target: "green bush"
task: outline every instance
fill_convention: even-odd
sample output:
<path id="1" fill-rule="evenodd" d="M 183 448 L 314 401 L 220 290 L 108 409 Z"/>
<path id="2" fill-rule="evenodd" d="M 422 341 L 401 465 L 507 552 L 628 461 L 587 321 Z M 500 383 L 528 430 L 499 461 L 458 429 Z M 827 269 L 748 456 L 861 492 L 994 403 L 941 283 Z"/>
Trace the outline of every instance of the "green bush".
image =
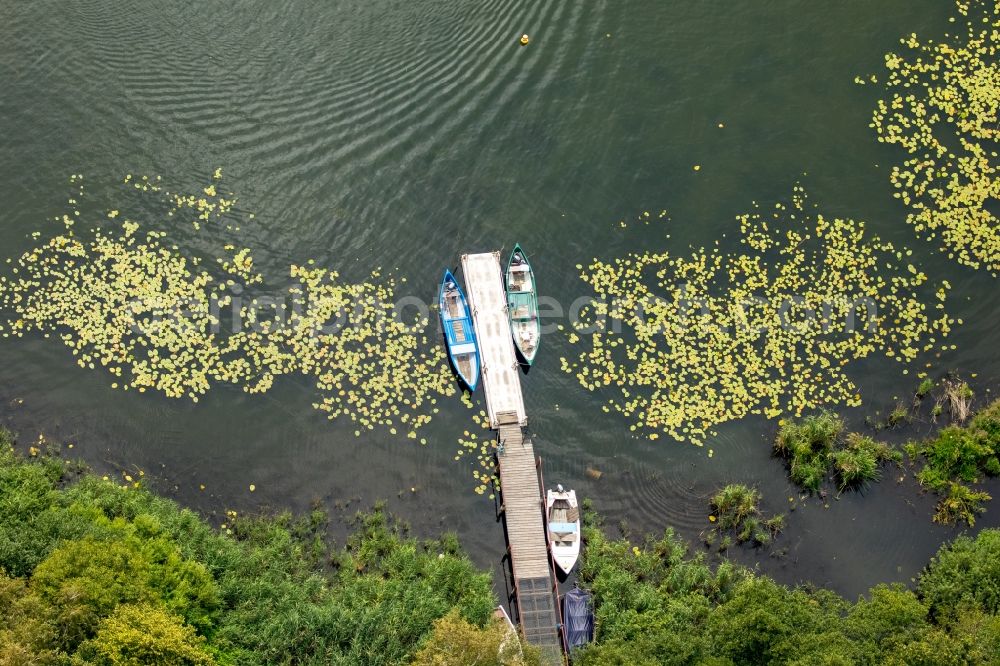
<path id="1" fill-rule="evenodd" d="M 918 639 L 928 624 L 928 608 L 913 591 L 908 590 L 898 585 L 878 585 L 870 591 L 868 599 L 861 598 L 850 610 L 845 619 L 844 632 L 854 643 L 862 646 L 862 652 L 871 653 L 881 649 L 897 649 L 901 646 Z"/>
<path id="2" fill-rule="evenodd" d="M 454 609 L 449 614 L 435 622 L 432 632 L 410 666 L 442 666 L 452 664 L 466 664 L 480 666 L 533 666 L 541 663 L 537 649 L 513 637 L 505 620 L 491 620 L 484 628 L 464 621 Z"/>
<path id="3" fill-rule="evenodd" d="M 489 574 L 475 569 L 450 535 L 431 541 L 416 541 L 380 507 L 359 516 L 345 546 L 332 551 L 323 543 L 324 516 L 256 518 L 230 516 L 231 535 L 221 535 L 194 514 L 143 490 L 87 477 L 68 486 L 56 460 L 23 461 L 0 450 L 0 503 L 18 512 L 25 524 L 0 513 L 0 664 L 74 665 L 207 664 L 360 664 L 461 663 L 464 655 L 477 657 L 480 663 L 518 663 L 519 657 L 502 658 L 493 649 L 500 634 L 490 616 L 495 603 Z M 1000 647 L 1000 530 L 984 530 L 974 539 L 963 537 L 943 548 L 921 575 L 915 591 L 881 585 L 854 605 L 823 589 L 786 587 L 726 560 L 711 567 L 702 552 L 692 555 L 671 530 L 638 543 L 606 537 L 597 518 L 587 511 L 579 578 L 594 594 L 598 642 L 573 654 L 576 664 L 891 664 L 992 663 Z M 732 530 L 766 542 L 782 526 L 782 519 L 759 516 L 759 492 L 745 486 L 722 489 L 712 500 L 738 517 Z M 846 438 L 853 448 L 878 448 L 874 443 Z M 995 424 L 979 422 L 984 433 Z"/>
<path id="4" fill-rule="evenodd" d="M 763 577 L 746 578 L 735 589 L 730 599 L 716 607 L 707 619 L 705 630 L 709 637 L 715 654 L 741 664 L 763 664 L 785 663 L 802 656 L 801 641 L 803 636 L 813 633 L 821 633 L 824 628 L 835 623 L 843 606 L 843 602 L 825 603 L 828 599 L 813 597 L 800 590 L 791 590 Z"/>
<path id="5" fill-rule="evenodd" d="M 690 556 L 684 544 L 669 531 L 661 539 L 648 538 L 640 547 L 625 539 L 609 540 L 592 514 L 585 514 L 586 547 L 581 556 L 580 580 L 594 592 L 597 642 L 574 654 L 574 663 L 595 666 L 614 664 L 780 664 L 799 666 L 873 664 L 965 664 L 996 663 L 1000 641 L 1000 530 L 984 530 L 976 539 L 960 538 L 951 546 L 943 548 L 921 576 L 915 592 L 898 585 L 879 585 L 853 604 L 829 592 L 810 587 L 789 588 L 728 562 L 710 568 L 700 553 Z"/>
<path id="6" fill-rule="evenodd" d="M 155 538 L 142 540 L 130 534 L 116 539 L 96 539 L 91 537 L 66 543 L 55 550 L 36 568 L 31 577 L 31 588 L 53 609 L 62 632 L 59 647 L 71 652 L 83 639 L 90 637 L 101 619 L 108 616 L 121 604 L 159 603 L 195 627 L 206 630 L 212 626 L 212 615 L 219 604 L 214 580 L 201 564 L 180 558 L 175 546 L 162 539 Z"/>
<path id="7" fill-rule="evenodd" d="M 101 663 L 114 663 L 124 636 L 139 637 L 137 616 L 120 609 L 141 607 L 143 616 L 181 618 L 162 638 L 177 647 L 192 634 L 206 639 L 202 650 L 221 663 L 241 664 L 341 663 L 400 664 L 412 659 L 437 620 L 453 610 L 475 627 L 485 626 L 495 605 L 491 576 L 474 568 L 451 535 L 424 543 L 407 537 L 380 507 L 359 517 L 353 536 L 343 548 L 330 552 L 325 543 L 325 519 L 319 512 L 298 520 L 284 514 L 271 518 L 231 517 L 232 536 L 220 534 L 196 515 L 141 488 L 125 487 L 90 476 L 66 485 L 65 464 L 42 456 L 27 463 L 4 448 L 0 452 L 0 568 L 12 577 L 0 577 L 0 663 L 30 663 L 18 655 L 36 655 L 34 663 L 47 663 L 45 655 L 85 653 Z M 135 650 L 163 648 L 155 641 L 135 645 Z"/>
<path id="8" fill-rule="evenodd" d="M 940 550 L 919 578 L 918 593 L 925 599 L 933 613 L 939 616 L 951 616 L 963 608 L 977 609 L 990 614 L 1000 613 L 1000 530 L 983 530 L 974 539 L 962 535 Z"/>
<path id="9" fill-rule="evenodd" d="M 41 602 L 37 595 L 30 591 L 26 580 L 8 577 L 0 569 L 0 663 L 5 665 L 36 664 L 43 666 L 60 663 L 59 653 L 56 647 L 59 628 L 51 617 L 48 606 Z"/>
<path id="10" fill-rule="evenodd" d="M 184 624 L 183 618 L 171 614 L 156 606 L 148 605 L 123 605 L 116 608 L 113 614 L 101 621 L 96 636 L 83 644 L 78 653 L 79 657 L 87 663 L 96 666 L 146 666 L 152 664 L 159 666 L 211 666 L 217 663 L 206 649 L 204 638 L 198 635 L 194 628 Z"/>

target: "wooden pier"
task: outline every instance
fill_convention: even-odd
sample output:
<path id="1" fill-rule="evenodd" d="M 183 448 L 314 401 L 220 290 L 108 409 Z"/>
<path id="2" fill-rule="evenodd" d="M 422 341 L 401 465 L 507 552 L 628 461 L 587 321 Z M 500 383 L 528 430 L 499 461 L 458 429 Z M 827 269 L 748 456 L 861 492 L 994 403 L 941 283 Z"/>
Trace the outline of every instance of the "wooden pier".
<path id="1" fill-rule="evenodd" d="M 536 456 L 530 438 L 525 437 L 523 428 L 527 421 L 520 381 L 520 372 L 510 331 L 506 295 L 498 252 L 462 255 L 463 273 L 481 357 L 482 377 L 491 427 L 498 431 L 497 457 L 500 481 L 500 497 L 517 610 L 516 617 L 526 641 L 540 648 L 544 664 L 564 665 L 560 625 L 559 599 L 546 537 L 543 492 Z"/>
<path id="2" fill-rule="evenodd" d="M 482 377 L 491 427 L 498 430 L 500 426 L 498 414 L 502 412 L 514 412 L 519 425 L 526 425 L 527 420 L 520 382 L 520 370 L 515 353 L 507 309 L 507 300 L 500 263 L 499 252 L 462 255 L 462 266 L 480 354 Z"/>

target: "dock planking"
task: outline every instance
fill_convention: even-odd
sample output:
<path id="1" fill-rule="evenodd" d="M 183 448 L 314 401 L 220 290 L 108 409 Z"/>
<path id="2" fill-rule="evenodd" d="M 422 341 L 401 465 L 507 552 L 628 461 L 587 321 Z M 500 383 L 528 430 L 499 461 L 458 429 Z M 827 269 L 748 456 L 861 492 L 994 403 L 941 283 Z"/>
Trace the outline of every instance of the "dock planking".
<path id="1" fill-rule="evenodd" d="M 519 621 L 526 640 L 540 648 L 546 664 L 563 664 L 559 622 L 558 604 L 545 531 L 542 494 L 532 442 L 526 438 L 514 412 L 499 412 L 498 457 L 500 492 L 516 595 Z"/>
<path id="2" fill-rule="evenodd" d="M 512 412 L 516 414 L 518 424 L 526 426 L 527 420 L 520 381 L 520 371 L 512 338 L 507 308 L 507 300 L 498 252 L 461 255 L 462 268 L 482 365 L 482 380 L 486 394 L 488 415 L 493 429 L 499 428 L 498 413 L 503 412 Z"/>

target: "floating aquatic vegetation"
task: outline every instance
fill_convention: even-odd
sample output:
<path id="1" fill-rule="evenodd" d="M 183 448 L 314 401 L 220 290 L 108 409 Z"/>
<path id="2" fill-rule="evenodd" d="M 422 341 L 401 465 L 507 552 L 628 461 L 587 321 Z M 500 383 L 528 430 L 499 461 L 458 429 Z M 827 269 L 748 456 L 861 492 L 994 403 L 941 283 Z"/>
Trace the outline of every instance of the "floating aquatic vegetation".
<path id="1" fill-rule="evenodd" d="M 427 320 L 404 321 L 394 307 L 396 281 L 375 271 L 368 282 L 352 283 L 341 280 L 336 272 L 292 265 L 288 274 L 298 282 L 286 298 L 250 298 L 249 286 L 263 287 L 263 276 L 255 271 L 251 250 L 226 246 L 227 255 L 213 262 L 185 256 L 176 245 L 167 245 L 165 231 L 147 230 L 132 218 L 148 217 L 148 207 L 138 216 L 112 209 L 93 229 L 81 230 L 77 196 L 83 199 L 82 177 L 74 176 L 73 214 L 60 217 L 65 229 L 13 261 L 9 275 L 0 276 L 0 336 L 17 338 L 31 331 L 59 337 L 72 351 L 82 368 L 105 368 L 117 379 L 111 387 L 143 392 L 151 389 L 171 398 L 197 399 L 217 383 L 234 384 L 251 394 L 267 391 L 278 376 L 297 372 L 312 377 L 322 397 L 313 405 L 333 418 L 344 417 L 369 430 L 380 424 L 417 440 L 416 431 L 431 419 L 437 396 L 453 395 L 456 390 L 441 347 L 428 341 Z M 167 215 L 191 208 L 196 214 L 195 225 L 229 213 L 236 197 L 224 198 L 217 193 L 221 170 L 216 170 L 211 184 L 199 196 L 164 193 L 157 178 L 126 176 L 125 184 L 168 201 Z M 239 316 L 229 323 L 223 321 L 224 309 Z"/>
<path id="2" fill-rule="evenodd" d="M 225 272 L 238 278 L 245 284 L 253 284 L 263 282 L 263 276 L 253 270 L 253 260 L 250 248 L 246 248 L 236 251 L 232 245 L 226 245 L 225 250 L 234 254 L 231 259 L 218 257 L 217 261 Z"/>
<path id="3" fill-rule="evenodd" d="M 483 495 L 489 488 L 491 484 L 499 488 L 499 479 L 494 456 L 497 446 L 496 437 L 492 433 L 488 413 L 481 409 L 475 417 L 476 425 L 480 428 L 479 432 L 464 431 L 462 436 L 458 440 L 459 447 L 454 460 L 459 461 L 466 456 L 473 458 L 473 468 L 472 475 L 477 484 L 474 490 L 477 494 Z M 488 498 L 493 499 L 495 495 L 491 493 Z"/>
<path id="4" fill-rule="evenodd" d="M 142 391 L 152 388 L 170 397 L 198 399 L 214 381 L 242 381 L 249 373 L 228 359 L 239 343 L 211 333 L 216 321 L 209 298 L 210 275 L 193 267 L 190 261 L 162 246 L 155 235 L 139 236 L 136 224 L 127 220 L 113 228 L 99 229 L 87 241 L 71 234 L 59 234 L 19 258 L 10 276 L 0 276 L 0 307 L 11 318 L 0 322 L 3 337 L 23 335 L 27 330 L 57 335 L 72 351 L 81 367 L 93 369 L 100 364 L 116 377 L 124 379 L 121 388 Z"/>
<path id="5" fill-rule="evenodd" d="M 908 49 L 901 54 L 889 53 L 885 57 L 887 98 L 879 101 L 871 122 L 880 142 L 901 146 L 910 157 L 892 169 L 890 179 L 897 191 L 894 195 L 909 208 L 908 222 L 928 239 L 939 238 L 949 256 L 962 264 L 995 272 L 1000 268 L 1000 222 L 997 205 L 1000 200 L 1000 181 L 997 177 L 998 159 L 1000 91 L 1000 65 L 997 60 L 1000 37 L 1000 6 L 994 2 L 963 0 L 956 3 L 960 18 L 952 20 L 960 29 L 938 42 L 912 35 L 899 41 Z"/>
<path id="6" fill-rule="evenodd" d="M 582 386 L 609 397 L 603 411 L 621 413 L 632 422 L 630 428 L 656 439 L 659 432 L 701 443 L 714 425 L 753 414 L 777 415 L 836 404 L 857 405 L 861 399 L 844 366 L 878 352 L 900 361 L 910 361 L 948 333 L 953 322 L 943 313 L 933 318 L 926 276 L 906 260 L 909 253 L 868 233 L 861 222 L 827 217 L 806 208 L 806 192 L 797 184 L 790 203 L 777 203 L 771 212 L 755 205 L 752 212 L 738 217 L 744 253 L 725 254 L 719 248 L 696 250 L 686 256 L 649 252 L 577 267 L 593 291 L 594 301 L 582 310 L 569 342 L 585 347 L 574 359 L 561 359 L 563 370 L 575 375 Z M 944 301 L 947 283 L 935 292 Z"/>
<path id="7" fill-rule="evenodd" d="M 174 206 L 166 215 L 172 216 L 176 213 L 188 210 L 198 213 L 196 217 L 190 221 L 195 230 L 201 229 L 201 223 L 209 221 L 213 214 L 218 219 L 231 211 L 237 200 L 234 194 L 230 192 L 227 199 L 217 193 L 217 182 L 213 183 L 203 188 L 202 192 L 194 194 L 167 193 Z M 219 181 L 222 177 L 222 168 L 217 168 L 213 174 L 213 181 Z M 127 184 L 130 180 L 132 175 L 128 175 L 125 180 Z M 138 180 L 134 187 L 140 188 Z M 147 181 L 148 177 L 143 176 L 142 180 Z M 157 187 L 154 191 L 160 191 Z"/>
<path id="8" fill-rule="evenodd" d="M 372 281 L 358 284 L 340 282 L 337 272 L 293 265 L 289 275 L 299 280 L 299 286 L 290 290 L 297 299 L 287 326 L 279 327 L 266 337 L 271 347 L 260 347 L 276 359 L 275 374 L 292 368 L 316 378 L 316 387 L 326 394 L 315 406 L 333 418 L 345 416 L 370 429 L 377 425 L 387 426 L 394 435 L 398 426 L 411 439 L 417 439 L 416 430 L 431 420 L 437 396 L 452 396 L 457 390 L 443 349 L 429 340 L 427 318 L 404 321 L 394 307 L 396 281 L 373 271 Z M 268 366 L 267 359 L 261 359 L 261 365 Z"/>

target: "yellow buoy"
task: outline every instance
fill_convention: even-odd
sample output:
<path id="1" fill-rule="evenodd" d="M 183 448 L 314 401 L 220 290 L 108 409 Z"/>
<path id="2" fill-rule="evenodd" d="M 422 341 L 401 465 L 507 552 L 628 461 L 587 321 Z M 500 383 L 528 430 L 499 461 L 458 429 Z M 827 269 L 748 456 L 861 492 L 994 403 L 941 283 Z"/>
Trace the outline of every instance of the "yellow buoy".
<path id="1" fill-rule="evenodd" d="M 523 33 L 519 40 L 521 45 L 528 45 L 530 40 L 528 35 Z"/>

